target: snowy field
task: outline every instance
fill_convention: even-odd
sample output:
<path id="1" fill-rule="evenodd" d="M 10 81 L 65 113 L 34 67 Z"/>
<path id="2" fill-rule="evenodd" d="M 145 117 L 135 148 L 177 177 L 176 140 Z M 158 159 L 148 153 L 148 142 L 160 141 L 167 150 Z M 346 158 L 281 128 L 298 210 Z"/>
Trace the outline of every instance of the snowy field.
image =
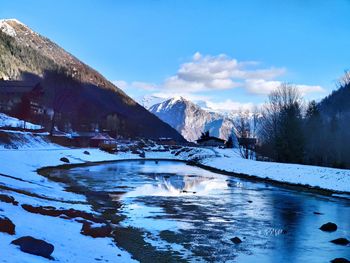
<path id="1" fill-rule="evenodd" d="M 94 238 L 80 234 L 81 224 L 72 219 L 65 219 L 26 212 L 20 205 L 25 204 L 47 206 L 52 206 L 56 208 L 71 208 L 94 213 L 84 196 L 64 191 L 64 187 L 61 183 L 52 182 L 37 174 L 36 170 L 42 167 L 65 164 L 59 159 L 65 157 L 69 159 L 70 163 L 80 163 L 132 159 L 143 159 L 137 154 L 133 154 L 129 151 L 109 154 L 97 149 L 72 149 L 56 145 L 45 140 L 45 136 L 33 136 L 29 133 L 11 131 L 24 138 L 16 145 L 16 149 L 8 149 L 0 145 L 0 194 L 5 194 L 14 197 L 19 203 L 18 207 L 8 203 L 0 202 L 0 214 L 10 218 L 16 226 L 16 234 L 13 236 L 0 232 L 0 243 L 1 257 L 0 262 L 47 262 L 47 259 L 35 256 L 21 252 L 18 247 L 10 244 L 11 241 L 22 236 L 30 235 L 37 238 L 45 240 L 53 244 L 55 249 L 52 255 L 57 262 L 93 262 L 97 261 L 110 262 L 132 262 L 131 256 L 117 247 L 110 238 Z M 186 150 L 156 151 L 163 147 L 156 145 L 145 149 L 145 158 L 152 158 L 188 160 L 194 159 L 207 166 L 230 172 L 241 173 L 283 182 L 307 185 L 342 192 L 350 192 L 350 171 L 312 166 L 263 162 L 242 159 L 236 150 L 228 149 L 214 149 L 186 148 Z M 83 153 L 88 150 L 89 154 Z"/>

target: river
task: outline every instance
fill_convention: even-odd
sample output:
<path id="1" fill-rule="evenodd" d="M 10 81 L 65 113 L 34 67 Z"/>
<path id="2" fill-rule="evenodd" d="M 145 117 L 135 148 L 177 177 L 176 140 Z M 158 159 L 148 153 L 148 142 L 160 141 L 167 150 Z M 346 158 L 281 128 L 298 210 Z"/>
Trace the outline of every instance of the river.
<path id="1" fill-rule="evenodd" d="M 70 190 L 74 189 L 85 194 L 95 210 L 102 213 L 116 227 L 115 238 L 117 245 L 129 251 L 135 258 L 144 262 L 262 262 L 327 262 L 338 257 L 350 258 L 350 247 L 332 244 L 330 240 L 342 237 L 350 239 L 350 201 L 271 185 L 266 183 L 253 182 L 215 173 L 180 162 L 170 161 L 150 161 L 127 161 L 89 166 L 78 167 L 67 170 L 52 171 L 57 176 L 64 176 L 71 179 Z M 338 224 L 338 231 L 331 233 L 323 232 L 318 227 L 330 221 Z M 237 245 L 230 240 L 234 237 L 239 237 L 243 242 Z"/>

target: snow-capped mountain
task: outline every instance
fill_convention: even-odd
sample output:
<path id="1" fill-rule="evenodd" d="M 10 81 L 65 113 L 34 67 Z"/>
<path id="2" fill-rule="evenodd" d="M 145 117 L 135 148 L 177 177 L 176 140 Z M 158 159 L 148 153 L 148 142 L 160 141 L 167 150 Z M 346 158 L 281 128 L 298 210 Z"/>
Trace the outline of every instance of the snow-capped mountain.
<path id="1" fill-rule="evenodd" d="M 181 133 L 185 139 L 192 142 L 198 139 L 202 132 L 209 131 L 211 135 L 225 139 L 232 135 L 234 129 L 233 120 L 228 118 L 221 114 L 213 112 L 206 111 L 196 104 L 182 97 L 176 97 L 154 105 L 149 108 L 149 111 L 156 115 L 162 120 L 167 123 Z"/>

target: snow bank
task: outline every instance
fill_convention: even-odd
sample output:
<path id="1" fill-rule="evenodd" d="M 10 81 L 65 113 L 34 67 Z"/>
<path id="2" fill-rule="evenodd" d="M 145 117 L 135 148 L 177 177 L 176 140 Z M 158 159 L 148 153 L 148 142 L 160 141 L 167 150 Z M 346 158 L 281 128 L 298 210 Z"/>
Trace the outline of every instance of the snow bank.
<path id="1" fill-rule="evenodd" d="M 264 162 L 252 160 L 249 160 L 241 158 L 237 151 L 233 151 L 232 149 L 217 149 L 216 152 L 218 155 L 202 159 L 201 164 L 230 172 L 240 173 L 255 176 L 261 178 L 266 178 L 281 182 L 306 185 L 308 186 L 317 187 L 330 190 L 350 193 L 350 170 L 339 169 L 315 166 L 269 162 Z"/>

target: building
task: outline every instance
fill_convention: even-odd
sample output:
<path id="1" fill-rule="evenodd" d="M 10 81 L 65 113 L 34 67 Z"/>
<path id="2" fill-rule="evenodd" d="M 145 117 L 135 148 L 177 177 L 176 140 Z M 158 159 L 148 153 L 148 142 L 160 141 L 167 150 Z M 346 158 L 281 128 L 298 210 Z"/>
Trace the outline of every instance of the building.
<path id="1" fill-rule="evenodd" d="M 203 146 L 221 147 L 224 147 L 225 145 L 225 140 L 215 137 L 209 136 L 207 137 L 203 137 L 199 139 L 196 141 L 198 145 Z"/>
<path id="2" fill-rule="evenodd" d="M 91 138 L 90 141 L 90 146 L 93 147 L 98 147 L 102 149 L 111 150 L 116 148 L 117 146 L 116 140 L 107 134 L 97 134 L 97 135 Z"/>
<path id="3" fill-rule="evenodd" d="M 15 108 L 21 101 L 24 96 L 28 96 L 30 103 L 30 110 L 33 115 L 46 115 L 50 114 L 51 110 L 43 106 L 39 102 L 40 98 L 42 97 L 44 93 L 39 83 L 34 81 L 24 81 L 12 80 L 10 81 L 0 80 L 0 112 L 11 113 Z"/>

